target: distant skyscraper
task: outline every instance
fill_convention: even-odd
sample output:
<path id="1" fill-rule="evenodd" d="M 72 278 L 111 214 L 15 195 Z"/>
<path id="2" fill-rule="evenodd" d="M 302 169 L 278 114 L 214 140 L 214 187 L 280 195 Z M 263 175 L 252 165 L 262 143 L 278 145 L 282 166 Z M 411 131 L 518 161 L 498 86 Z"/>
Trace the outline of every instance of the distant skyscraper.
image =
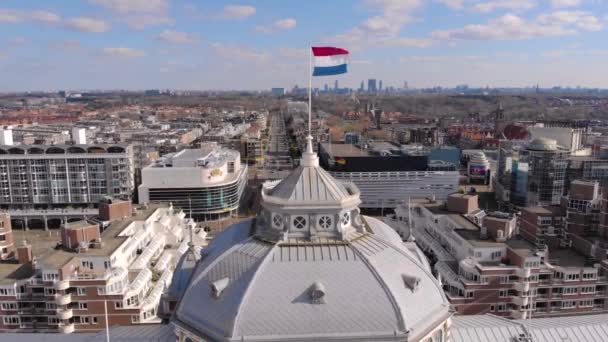
<path id="1" fill-rule="evenodd" d="M 383 82 L 381 79 L 379 82 L 379 86 L 378 88 L 379 92 L 382 92 L 383 88 Z"/>
<path id="2" fill-rule="evenodd" d="M 365 90 L 364 85 L 364 81 L 361 81 L 360 88 L 358 89 L 362 92 Z"/>
<path id="3" fill-rule="evenodd" d="M 327 84 L 325 84 L 324 86 L 324 90 L 326 93 L 329 89 Z"/>
<path id="4" fill-rule="evenodd" d="M 404 81 L 404 89 L 408 89 L 408 82 L 406 81 Z"/>
<path id="5" fill-rule="evenodd" d="M 335 80 L 334 89 L 334 90 L 338 90 L 339 86 L 337 85 L 339 85 L 338 80 Z"/>
<path id="6" fill-rule="evenodd" d="M 368 79 L 368 92 L 375 92 L 377 91 L 376 80 L 377 79 Z"/>

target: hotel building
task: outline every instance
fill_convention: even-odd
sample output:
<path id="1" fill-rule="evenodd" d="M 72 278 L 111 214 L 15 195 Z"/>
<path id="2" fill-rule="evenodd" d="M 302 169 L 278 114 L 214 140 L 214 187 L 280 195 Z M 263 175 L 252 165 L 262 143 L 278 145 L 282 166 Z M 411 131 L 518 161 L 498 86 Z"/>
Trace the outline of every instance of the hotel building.
<path id="1" fill-rule="evenodd" d="M 186 211 L 194 218 L 200 220 L 214 219 L 229 216 L 238 209 L 240 199 L 245 187 L 247 179 L 247 165 L 241 163 L 239 152 L 223 148 L 214 143 L 206 143 L 199 149 L 185 149 L 178 152 L 165 155 L 152 164 L 142 170 L 142 184 L 138 187 L 139 203 L 170 203 Z"/>

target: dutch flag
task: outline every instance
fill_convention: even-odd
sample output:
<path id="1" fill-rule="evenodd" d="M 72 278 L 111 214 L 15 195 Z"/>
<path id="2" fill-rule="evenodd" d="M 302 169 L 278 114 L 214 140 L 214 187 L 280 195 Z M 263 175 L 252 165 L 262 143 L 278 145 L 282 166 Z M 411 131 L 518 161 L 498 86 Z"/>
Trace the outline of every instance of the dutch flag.
<path id="1" fill-rule="evenodd" d="M 347 66 L 349 59 L 349 52 L 344 49 L 333 47 L 312 47 L 312 51 L 314 58 L 314 67 L 313 76 L 326 76 L 342 74 L 347 72 Z"/>

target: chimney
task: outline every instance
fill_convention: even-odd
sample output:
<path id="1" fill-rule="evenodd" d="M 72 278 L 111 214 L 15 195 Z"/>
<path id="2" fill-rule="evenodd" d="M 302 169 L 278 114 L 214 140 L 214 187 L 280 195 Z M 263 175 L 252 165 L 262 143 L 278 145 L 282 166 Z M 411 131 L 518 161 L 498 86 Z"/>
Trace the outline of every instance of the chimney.
<path id="1" fill-rule="evenodd" d="M 488 234 L 487 233 L 487 228 L 483 222 L 482 223 L 480 227 L 480 239 L 487 239 Z"/>
<path id="2" fill-rule="evenodd" d="M 131 202 L 113 199 L 105 199 L 100 202 L 99 207 L 99 216 L 102 221 L 113 221 L 122 219 L 127 218 L 131 216 L 132 210 Z"/>
<path id="3" fill-rule="evenodd" d="M 31 245 L 26 242 L 28 241 L 23 241 L 23 245 L 17 248 L 17 252 L 18 260 L 19 264 L 23 264 L 30 263 L 33 261 L 33 256 L 32 249 Z"/>

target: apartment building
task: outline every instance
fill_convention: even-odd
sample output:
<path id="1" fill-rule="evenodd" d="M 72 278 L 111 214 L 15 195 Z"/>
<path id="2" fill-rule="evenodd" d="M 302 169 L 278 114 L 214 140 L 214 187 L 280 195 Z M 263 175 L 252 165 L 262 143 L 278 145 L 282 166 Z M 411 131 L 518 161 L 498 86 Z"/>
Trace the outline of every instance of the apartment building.
<path id="1" fill-rule="evenodd" d="M 82 221 L 65 224 L 59 232 L 38 234 L 34 231 L 23 232 L 27 237 L 27 244 L 18 247 L 16 260 L 0 262 L 0 332 L 57 332 L 66 333 L 99 331 L 107 326 L 159 323 L 158 308 L 161 296 L 170 285 L 175 264 L 182 254 L 188 250 L 187 231 L 193 228 L 182 212 L 169 207 L 154 206 L 133 210 L 129 201 L 108 201 L 100 205 L 100 224 Z"/>
<path id="2" fill-rule="evenodd" d="M 80 205 L 87 206 L 94 205 L 107 196 L 120 199 L 130 200 L 133 188 L 132 154 L 130 146 L 126 145 L 1 145 L 0 149 L 0 207 L 7 209 L 47 208 L 64 207 L 68 205 Z"/>
<path id="3" fill-rule="evenodd" d="M 5 213 L 1 213 L 0 216 L 0 260 L 4 260 L 12 258 L 14 255 L 15 250 L 14 247 L 14 240 L 13 236 L 11 223 L 9 215 Z"/>
<path id="4" fill-rule="evenodd" d="M 142 183 L 138 189 L 138 196 L 140 204 L 149 203 L 172 203 L 177 207 L 187 210 L 195 219 L 204 220 L 216 219 L 229 216 L 238 209 L 239 203 L 247 181 L 247 165 L 241 163 L 239 152 L 219 147 L 216 143 L 205 143 L 198 149 L 185 149 L 178 152 L 165 155 L 152 164 L 142 170 Z"/>
<path id="5" fill-rule="evenodd" d="M 413 201 L 410 205 L 397 208 L 395 215 L 386 220 L 405 238 L 413 238 L 431 256 L 435 270 L 449 299 L 459 314 L 479 314 L 490 313 L 501 316 L 518 319 L 564 315 L 608 312 L 608 279 L 603 271 L 604 264 L 593 263 L 581 253 L 571 248 L 554 248 L 522 238 L 527 222 L 542 222 L 542 226 L 535 229 L 549 231 L 544 225 L 555 217 L 553 212 L 529 208 L 522 212 L 521 219 L 507 213 L 486 213 L 478 208 L 476 195 L 452 194 L 445 203 L 426 200 Z"/>

